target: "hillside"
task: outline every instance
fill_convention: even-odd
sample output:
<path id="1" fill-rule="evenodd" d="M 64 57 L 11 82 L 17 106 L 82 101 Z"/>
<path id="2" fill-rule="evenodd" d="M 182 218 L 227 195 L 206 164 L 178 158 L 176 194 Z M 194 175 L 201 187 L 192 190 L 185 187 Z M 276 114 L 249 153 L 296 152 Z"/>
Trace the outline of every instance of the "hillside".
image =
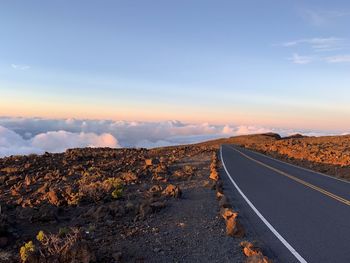
<path id="1" fill-rule="evenodd" d="M 243 262 L 243 255 L 238 243 L 244 239 L 233 239 L 225 236 L 225 225 L 219 214 L 220 209 L 215 196 L 215 184 L 209 181 L 210 167 L 216 148 L 208 146 L 179 146 L 151 150 L 141 149 L 119 149 L 99 148 L 73 149 L 61 154 L 51 154 L 23 156 L 16 156 L 0 159 L 0 262 L 163 262 L 169 259 L 180 262 L 195 262 L 201 259 L 210 262 Z"/>
<path id="2" fill-rule="evenodd" d="M 60 154 L 51 154 L 7 157 L 0 160 L 0 262 L 163 262 L 170 259 L 176 262 L 242 262 L 246 260 L 241 251 L 240 242 L 247 240 L 255 240 L 258 245 L 260 239 L 251 232 L 249 224 L 244 223 L 245 235 L 236 234 L 240 228 L 238 223 L 234 221 L 235 232 L 228 228 L 228 221 L 222 209 L 229 207 L 227 198 L 223 198 L 224 188 L 216 178 L 216 155 L 221 144 L 234 144 L 267 154 L 273 157 L 335 176 L 344 179 L 350 180 L 350 136 L 318 137 L 306 137 L 299 135 L 283 138 L 275 134 L 261 134 L 228 138 L 190 145 L 152 149 L 121 149 L 99 148 L 72 149 Z M 266 258 L 256 262 L 268 262 Z"/>
<path id="3" fill-rule="evenodd" d="M 259 135 L 253 135 L 233 137 L 225 141 L 225 143 L 230 143 L 242 146 L 271 156 L 278 159 L 307 168 L 334 176 L 341 179 L 350 180 L 350 135 L 344 136 L 307 137 L 298 135 L 282 138 L 278 135 L 274 134 L 263 134 Z"/>

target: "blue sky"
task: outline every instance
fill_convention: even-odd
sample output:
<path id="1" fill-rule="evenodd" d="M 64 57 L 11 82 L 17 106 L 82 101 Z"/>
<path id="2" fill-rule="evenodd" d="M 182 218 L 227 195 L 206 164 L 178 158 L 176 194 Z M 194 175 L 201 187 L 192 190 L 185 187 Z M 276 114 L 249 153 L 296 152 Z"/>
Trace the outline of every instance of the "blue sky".
<path id="1" fill-rule="evenodd" d="M 64 117 L 158 121 L 170 119 L 177 119 L 190 122 L 231 123 L 320 130 L 349 130 L 350 108 L 350 30 L 350 4 L 346 1 L 226 1 L 186 0 L 166 1 L 20 1 L 13 0 L 0 2 L 0 115 L 15 116 Z"/>

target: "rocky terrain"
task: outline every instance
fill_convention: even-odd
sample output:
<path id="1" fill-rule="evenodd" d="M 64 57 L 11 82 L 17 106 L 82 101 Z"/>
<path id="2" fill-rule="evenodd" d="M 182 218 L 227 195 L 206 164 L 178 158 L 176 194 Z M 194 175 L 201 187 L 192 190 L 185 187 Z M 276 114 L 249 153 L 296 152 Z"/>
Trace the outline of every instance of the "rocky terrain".
<path id="1" fill-rule="evenodd" d="M 307 137 L 298 134 L 284 138 L 282 138 L 277 134 L 263 134 L 259 135 L 252 135 L 235 137 L 225 140 L 226 143 L 232 143 L 266 154 L 278 159 L 301 166 L 346 180 L 350 180 L 350 135 L 344 136 Z"/>
<path id="2" fill-rule="evenodd" d="M 178 262 L 271 262 L 256 245 L 260 242 L 244 221 L 244 217 L 235 208 L 234 200 L 229 200 L 225 195 L 225 189 L 220 180 L 221 164 L 217 157 L 218 149 L 222 143 L 231 143 L 255 150 L 283 160 L 344 179 L 350 180 L 350 136 L 324 137 L 306 137 L 299 135 L 283 138 L 276 134 L 262 134 L 228 138 L 192 145 L 151 149 L 121 149 L 99 148 L 72 149 L 60 154 L 51 154 L 7 157 L 0 160 L 0 262 L 27 262 L 31 263 L 52 262 Z"/>
<path id="3" fill-rule="evenodd" d="M 234 238 L 227 231 L 228 214 L 219 213 L 222 208 L 217 199 L 216 188 L 223 195 L 223 187 L 216 187 L 218 179 L 208 179 L 219 164 L 216 155 L 219 144 L 200 144 L 196 145 L 161 148 L 152 150 L 140 149 L 120 149 L 98 148 L 72 149 L 60 154 L 51 154 L 7 157 L 0 160 L 0 262 L 87 262 L 243 262 L 251 259 L 241 252 L 247 251 L 247 245 L 240 246 L 244 235 L 239 235 Z M 232 231 L 236 231 L 236 217 L 238 213 L 231 209 L 229 213 Z M 267 262 L 265 257 L 255 253 L 254 257 L 259 256 L 262 260 L 254 262 Z M 253 235 L 247 235 L 253 240 Z"/>

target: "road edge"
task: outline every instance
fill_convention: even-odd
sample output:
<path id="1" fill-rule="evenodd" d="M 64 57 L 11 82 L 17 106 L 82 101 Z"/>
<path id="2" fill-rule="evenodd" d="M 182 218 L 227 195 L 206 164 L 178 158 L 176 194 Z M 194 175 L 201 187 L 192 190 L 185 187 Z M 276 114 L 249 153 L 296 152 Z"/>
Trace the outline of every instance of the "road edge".
<path id="1" fill-rule="evenodd" d="M 239 193 L 252 209 L 255 213 L 271 231 L 281 242 L 293 255 L 300 263 L 307 263 L 307 261 L 289 244 L 278 232 L 265 218 L 246 196 L 239 187 L 230 174 L 227 169 L 223 158 L 222 150 L 223 146 L 221 144 L 220 149 L 220 156 L 223 166 L 224 169 L 227 175 L 234 186 Z"/>

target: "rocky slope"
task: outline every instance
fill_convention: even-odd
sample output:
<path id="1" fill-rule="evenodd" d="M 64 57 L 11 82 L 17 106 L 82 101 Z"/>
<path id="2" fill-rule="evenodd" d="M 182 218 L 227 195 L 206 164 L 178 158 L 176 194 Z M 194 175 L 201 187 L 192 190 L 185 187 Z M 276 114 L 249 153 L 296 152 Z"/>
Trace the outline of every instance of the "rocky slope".
<path id="1" fill-rule="evenodd" d="M 215 183 L 209 179 L 212 157 L 218 149 L 218 145 L 205 145 L 197 145 L 162 148 L 152 150 L 140 149 L 73 149 L 61 154 L 51 154 L 23 156 L 16 156 L 0 159 L 0 262 L 166 262 L 241 262 L 245 260 L 239 244 L 243 239 L 226 236 L 225 223 L 221 218 L 220 210 L 214 189 Z"/>
<path id="2" fill-rule="evenodd" d="M 100 148 L 72 149 L 60 154 L 17 156 L 0 159 L 0 263 L 19 262 L 39 263 L 44 262 L 87 262 L 245 262 L 269 262 L 261 250 L 255 248 L 255 244 L 259 244 L 259 239 L 250 230 L 250 225 L 241 225 L 239 218 L 245 218 L 225 196 L 225 188 L 220 181 L 220 162 L 216 156 L 221 143 L 232 143 L 258 151 L 286 161 L 345 179 L 350 179 L 350 136 L 326 137 L 304 137 L 300 135 L 283 138 L 275 134 L 262 134 L 236 137 L 212 141 L 194 145 L 161 148 L 149 150 L 143 149 L 118 149 Z"/>
<path id="3" fill-rule="evenodd" d="M 282 160 L 330 175 L 346 180 L 350 180 L 350 135 L 344 136 L 309 137 L 298 135 L 290 136 L 286 138 L 282 138 L 276 134 L 262 134 L 260 135 L 253 135 L 233 137 L 225 141 L 227 143 L 231 143 L 252 149 Z"/>

